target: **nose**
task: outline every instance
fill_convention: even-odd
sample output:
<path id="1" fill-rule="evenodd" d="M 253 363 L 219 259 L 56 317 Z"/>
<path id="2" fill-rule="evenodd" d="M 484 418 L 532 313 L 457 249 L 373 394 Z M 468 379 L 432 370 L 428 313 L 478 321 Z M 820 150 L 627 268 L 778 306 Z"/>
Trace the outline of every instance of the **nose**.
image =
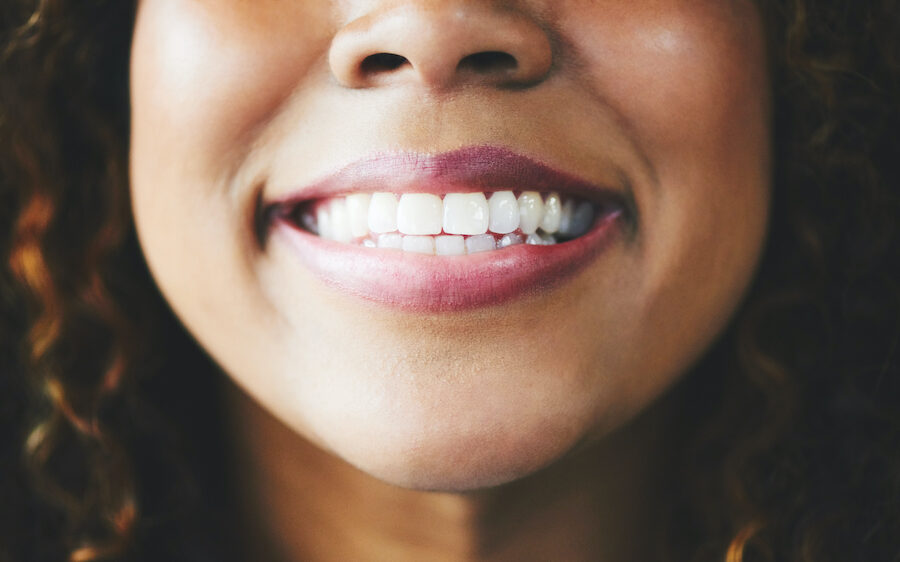
<path id="1" fill-rule="evenodd" d="M 461 0 L 432 1 L 425 2 L 408 2 L 398 5 L 393 3 L 386 9 L 373 11 L 355 19 L 340 29 L 333 39 L 329 53 L 331 71 L 340 84 L 352 88 L 365 88 L 405 82 L 416 82 L 435 90 L 475 85 L 516 88 L 532 86 L 544 80 L 550 71 L 553 60 L 553 51 L 550 39 L 538 22 L 522 12 L 492 6 L 487 2 L 476 2 Z"/>

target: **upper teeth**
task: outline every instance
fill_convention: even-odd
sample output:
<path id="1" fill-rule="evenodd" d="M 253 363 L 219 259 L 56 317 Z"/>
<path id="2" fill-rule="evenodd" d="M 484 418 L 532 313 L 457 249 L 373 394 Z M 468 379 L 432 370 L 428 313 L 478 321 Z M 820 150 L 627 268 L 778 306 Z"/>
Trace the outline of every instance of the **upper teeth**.
<path id="1" fill-rule="evenodd" d="M 357 242 L 369 246 L 401 248 L 406 251 L 447 255 L 469 253 L 521 243 L 544 244 L 555 242 L 554 234 L 566 238 L 574 238 L 587 232 L 593 222 L 595 212 L 592 204 L 586 201 L 562 200 L 556 192 L 545 195 L 532 191 L 522 192 L 518 197 L 511 191 L 500 191 L 487 194 L 480 192 L 447 194 L 443 197 L 428 193 L 406 193 L 399 196 L 389 192 L 357 193 L 316 203 L 314 215 L 308 208 L 302 217 L 303 225 L 323 238 L 344 242 Z"/>

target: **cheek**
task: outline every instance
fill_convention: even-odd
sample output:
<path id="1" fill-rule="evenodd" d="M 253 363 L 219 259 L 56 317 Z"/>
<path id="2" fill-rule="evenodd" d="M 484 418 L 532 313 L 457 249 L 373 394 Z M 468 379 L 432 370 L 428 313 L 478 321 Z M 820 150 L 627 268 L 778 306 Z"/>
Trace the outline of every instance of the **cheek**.
<path id="1" fill-rule="evenodd" d="M 131 78 L 132 88 L 134 153 L 153 153 L 160 159 L 186 162 L 188 170 L 204 177 L 214 177 L 234 168 L 241 154 L 234 154 L 235 147 L 249 147 L 254 134 L 283 103 L 301 79 L 320 65 L 328 45 L 329 25 L 322 12 L 323 2 L 281 2 L 270 0 L 251 3 L 224 3 L 225 9 L 210 2 L 185 2 L 174 0 L 155 0 L 141 3 L 137 19 L 132 51 Z"/>

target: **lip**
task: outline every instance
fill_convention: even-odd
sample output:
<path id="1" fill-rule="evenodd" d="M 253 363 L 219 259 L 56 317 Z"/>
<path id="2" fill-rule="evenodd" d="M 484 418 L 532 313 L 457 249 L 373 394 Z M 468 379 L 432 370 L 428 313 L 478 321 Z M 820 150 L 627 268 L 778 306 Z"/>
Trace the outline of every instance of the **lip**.
<path id="1" fill-rule="evenodd" d="M 314 183 L 263 204 L 261 208 L 266 234 L 287 243 L 304 266 L 327 285 L 352 296 L 400 310 L 427 313 L 458 311 L 504 303 L 514 299 L 543 294 L 571 279 L 601 256 L 608 247 L 624 233 L 630 218 L 633 200 L 627 184 L 613 188 L 595 184 L 504 148 L 489 146 L 476 146 L 434 155 L 407 153 L 381 155 L 355 162 Z M 430 256 L 397 251 L 372 249 L 323 239 L 300 228 L 289 216 L 292 209 L 307 201 L 355 192 L 387 191 L 396 193 L 413 192 L 445 193 L 496 190 L 500 189 L 567 193 L 606 203 L 610 210 L 599 217 L 589 232 L 573 240 L 550 246 L 522 245 L 466 256 Z"/>

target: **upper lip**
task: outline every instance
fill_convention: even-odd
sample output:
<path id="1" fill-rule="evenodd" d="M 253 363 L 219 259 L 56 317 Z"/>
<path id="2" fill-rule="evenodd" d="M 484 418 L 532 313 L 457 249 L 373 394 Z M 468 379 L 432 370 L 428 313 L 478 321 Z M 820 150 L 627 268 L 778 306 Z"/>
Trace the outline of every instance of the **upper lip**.
<path id="1" fill-rule="evenodd" d="M 267 216 L 273 211 L 280 216 L 304 202 L 358 192 L 419 192 L 441 194 L 461 192 L 507 190 L 569 193 L 600 202 L 616 202 L 627 212 L 633 208 L 633 198 L 627 181 L 621 181 L 619 185 L 599 185 L 503 147 L 491 146 L 471 146 L 437 154 L 410 152 L 382 154 L 356 161 L 319 180 L 264 203 Z"/>

